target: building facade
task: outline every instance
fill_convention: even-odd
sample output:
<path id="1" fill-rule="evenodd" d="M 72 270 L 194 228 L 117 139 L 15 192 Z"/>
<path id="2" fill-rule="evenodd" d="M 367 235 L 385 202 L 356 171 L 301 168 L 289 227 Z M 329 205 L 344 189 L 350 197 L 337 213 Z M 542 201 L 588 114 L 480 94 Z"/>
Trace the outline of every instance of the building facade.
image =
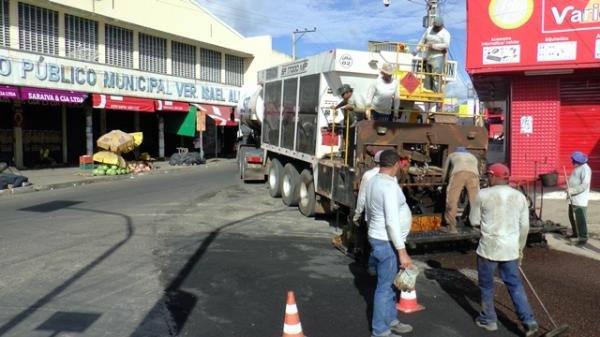
<path id="1" fill-rule="evenodd" d="M 493 126 L 504 132 L 500 137 L 494 136 L 490 147 L 496 150 L 494 158 L 510 164 L 515 180 L 530 180 L 541 174 L 556 171 L 562 176 L 573 168 L 569 157 L 573 151 L 580 150 L 589 155 L 589 163 L 594 173 L 592 185 L 600 186 L 600 21 L 597 16 L 600 11 L 600 5 L 586 0 L 532 0 L 515 3 L 516 8 L 503 6 L 499 1 L 469 0 L 467 20 L 467 68 L 479 96 L 489 114 L 494 116 Z"/>
<path id="2" fill-rule="evenodd" d="M 31 167 L 52 163 L 75 163 L 80 155 L 93 153 L 96 139 L 102 134 L 113 129 L 144 132 L 144 141 L 140 150 L 156 157 L 165 157 L 176 151 L 177 147 L 193 148 L 194 138 L 198 136 L 195 120 L 188 115 L 197 110 L 206 112 L 208 128 L 204 135 L 206 149 L 220 152 L 232 148 L 214 137 L 235 134 L 227 125 L 235 127 L 233 110 L 245 84 L 255 84 L 257 70 L 287 61 L 290 57 L 273 51 L 269 36 L 246 38 L 191 1 L 169 0 L 103 0 L 99 1 L 55 0 L 36 1 L 0 0 L 0 161 L 9 161 L 20 167 Z"/>

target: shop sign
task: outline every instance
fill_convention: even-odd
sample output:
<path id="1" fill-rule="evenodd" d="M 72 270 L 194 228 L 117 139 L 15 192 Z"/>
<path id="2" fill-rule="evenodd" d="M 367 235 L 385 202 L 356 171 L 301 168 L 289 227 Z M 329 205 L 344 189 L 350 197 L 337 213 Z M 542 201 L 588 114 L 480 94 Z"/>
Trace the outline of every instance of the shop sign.
<path id="1" fill-rule="evenodd" d="M 45 56 L 14 50 L 0 49 L 0 83 L 11 85 L 46 88 L 93 93 L 190 102 L 228 104 L 233 105 L 237 103 L 240 97 L 240 88 L 232 86 L 215 84 L 172 76 L 150 73 L 136 70 L 124 69 L 106 65 L 76 61 L 59 57 Z"/>
<path id="2" fill-rule="evenodd" d="M 467 29 L 468 34 L 467 51 L 467 70 L 473 73 L 482 72 L 547 69 L 583 67 L 596 67 L 600 57 L 600 2 L 593 0 L 467 0 Z"/>

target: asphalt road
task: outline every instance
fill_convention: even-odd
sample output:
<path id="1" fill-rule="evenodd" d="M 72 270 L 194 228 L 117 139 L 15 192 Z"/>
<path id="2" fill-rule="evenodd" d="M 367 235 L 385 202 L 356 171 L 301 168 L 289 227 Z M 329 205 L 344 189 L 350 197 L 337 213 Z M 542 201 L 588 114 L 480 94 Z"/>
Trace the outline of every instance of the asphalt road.
<path id="1" fill-rule="evenodd" d="M 329 242 L 333 231 L 331 221 L 304 218 L 293 208 L 284 207 L 279 199 L 271 199 L 262 184 L 243 185 L 237 180 L 234 164 L 224 164 L 214 167 L 201 167 L 158 175 L 68 189 L 11 196 L 0 201 L 0 336 L 261 336 L 281 336 L 287 290 L 295 291 L 305 335 L 311 336 L 369 336 L 369 319 L 374 282 L 361 267 L 332 248 Z M 474 327 L 472 320 L 479 308 L 473 253 L 444 252 L 415 256 L 425 270 L 418 284 L 419 300 L 426 308 L 424 312 L 400 316 L 400 320 L 415 325 L 415 332 L 407 336 L 438 337 L 469 336 L 519 336 L 519 331 L 504 290 L 499 285 L 498 304 L 501 315 L 501 330 L 493 335 Z M 527 253 L 526 269 L 559 320 L 572 324 L 575 332 L 572 336 L 597 336 L 600 327 L 594 320 L 600 298 L 599 267 L 597 262 L 567 254 L 538 249 Z"/>

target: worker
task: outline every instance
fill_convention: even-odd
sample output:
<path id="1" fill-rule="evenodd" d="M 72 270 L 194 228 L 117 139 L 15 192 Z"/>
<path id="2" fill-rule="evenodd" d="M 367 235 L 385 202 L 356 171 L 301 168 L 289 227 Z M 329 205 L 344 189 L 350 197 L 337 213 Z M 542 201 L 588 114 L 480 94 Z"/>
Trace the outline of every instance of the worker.
<path id="1" fill-rule="evenodd" d="M 398 84 L 397 80 L 393 78 L 394 67 L 390 63 L 386 63 L 381 67 L 380 74 L 368 91 L 367 100 L 370 109 L 367 114 L 367 118 L 382 121 L 393 121 L 394 117 L 398 118 L 398 111 L 400 104 L 398 89 Z"/>
<path id="2" fill-rule="evenodd" d="M 588 235 L 587 232 L 587 210 L 591 181 L 592 171 L 588 164 L 588 157 L 580 151 L 576 151 L 572 154 L 571 158 L 574 169 L 568 180 L 569 193 L 571 201 L 569 207 L 569 218 L 572 229 L 571 243 L 579 245 L 587 244 Z"/>
<path id="3" fill-rule="evenodd" d="M 470 205 L 472 205 L 479 190 L 480 180 L 478 164 L 478 160 L 474 155 L 467 151 L 465 147 L 457 147 L 455 152 L 451 153 L 445 161 L 443 169 L 443 181 L 445 182 L 447 177 L 449 177 L 446 194 L 446 207 L 444 216 L 445 222 L 447 226 L 445 231 L 452 233 L 458 233 L 456 216 L 458 209 L 458 204 L 462 191 L 466 188 Z"/>
<path id="4" fill-rule="evenodd" d="M 426 30 L 421 39 L 417 51 L 421 51 L 424 61 L 425 71 L 427 75 L 425 79 L 425 88 L 439 93 L 441 90 L 441 74 L 444 73 L 446 54 L 450 47 L 451 34 L 444 27 L 444 22 L 442 17 L 435 17 L 431 26 Z"/>
<path id="5" fill-rule="evenodd" d="M 347 124 L 353 128 L 354 124 L 352 111 L 354 111 L 355 105 L 354 101 L 352 98 L 354 89 L 348 84 L 344 84 L 337 90 L 339 97 L 340 95 L 342 99 L 335 108 L 337 113 L 335 120 L 331 123 L 340 123 L 340 129 L 339 129 L 342 133 L 342 140 L 339 147 L 341 154 L 345 149 L 345 133 Z M 343 116 L 343 120 L 339 117 Z M 348 118 L 350 120 L 348 123 Z"/>
<path id="6" fill-rule="evenodd" d="M 490 187 L 481 190 L 478 194 L 470 214 L 470 223 L 481 226 L 481 235 L 477 251 L 478 280 L 481 293 L 481 312 L 475 321 L 476 325 L 488 331 L 498 330 L 497 317 L 494 307 L 495 270 L 499 268 L 499 275 L 507 288 L 518 316 L 524 327 L 526 336 L 533 336 L 539 328 L 521 281 L 519 270 L 529 231 L 529 207 L 527 199 L 522 193 L 508 185 L 510 172 L 507 166 L 498 163 L 489 166 L 487 173 Z"/>
<path id="7" fill-rule="evenodd" d="M 401 323 L 397 318 L 397 313 L 393 281 L 398 271 L 398 261 L 402 269 L 406 269 L 412 266 L 412 261 L 405 248 L 405 242 L 410 230 L 412 220 L 412 216 L 404 195 L 395 178 L 400 170 L 409 163 L 403 159 L 393 150 L 385 150 L 380 157 L 380 172 L 368 182 L 366 193 L 365 208 L 365 216 L 368 220 L 368 239 L 371 246 L 371 253 L 376 263 L 377 281 L 377 286 L 375 291 L 372 321 L 372 337 L 388 336 L 397 337 L 401 334 L 411 332 L 413 328 L 409 325 Z"/>

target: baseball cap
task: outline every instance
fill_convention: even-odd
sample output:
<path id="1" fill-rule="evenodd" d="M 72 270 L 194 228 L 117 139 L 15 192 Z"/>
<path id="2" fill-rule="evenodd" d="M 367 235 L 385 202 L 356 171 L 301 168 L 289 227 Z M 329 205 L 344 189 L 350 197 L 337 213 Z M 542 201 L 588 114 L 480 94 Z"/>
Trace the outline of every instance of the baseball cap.
<path id="1" fill-rule="evenodd" d="M 374 162 L 378 164 L 380 163 L 381 155 L 384 150 L 379 150 L 381 151 L 377 151 L 374 156 Z"/>
<path id="2" fill-rule="evenodd" d="M 588 157 L 583 153 L 579 151 L 575 151 L 571 156 L 572 161 L 577 162 L 575 163 L 583 164 L 587 163 L 588 159 Z"/>
<path id="3" fill-rule="evenodd" d="M 456 148 L 456 152 L 467 152 L 467 149 L 464 147 L 461 146 Z"/>
<path id="4" fill-rule="evenodd" d="M 492 175 L 498 178 L 509 178 L 510 176 L 510 172 L 509 168 L 505 165 L 500 163 L 497 163 L 490 165 L 487 170 L 487 173 Z"/>

